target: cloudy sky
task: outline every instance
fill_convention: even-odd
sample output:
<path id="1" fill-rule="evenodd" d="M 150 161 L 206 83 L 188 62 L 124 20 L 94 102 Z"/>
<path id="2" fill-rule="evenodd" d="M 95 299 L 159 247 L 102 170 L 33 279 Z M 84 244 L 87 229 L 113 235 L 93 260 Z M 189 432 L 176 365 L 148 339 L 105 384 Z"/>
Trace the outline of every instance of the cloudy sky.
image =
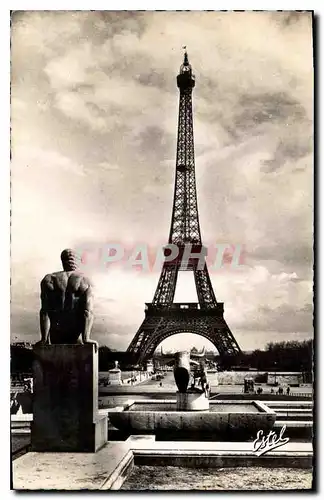
<path id="1" fill-rule="evenodd" d="M 111 242 L 119 242 L 131 249 L 138 243 L 148 243 L 153 249 L 168 240 L 173 194 L 178 104 L 176 78 L 183 56 L 182 46 L 186 44 L 196 80 L 193 99 L 197 187 L 202 237 L 207 247 L 216 243 L 241 244 L 246 248 L 244 265 L 237 269 L 224 268 L 210 273 L 217 299 L 225 303 L 225 318 L 242 349 L 264 348 L 269 341 L 312 338 L 312 229 L 313 221 L 312 102 L 313 84 L 311 15 L 307 13 L 115 12 L 15 12 L 12 19 L 12 87 L 11 91 L 12 149 L 12 256 L 11 327 L 13 340 L 38 341 L 39 282 L 46 273 L 60 269 L 60 251 L 66 247 L 101 246 Z M 144 272 L 119 265 L 89 270 L 95 289 L 95 319 L 93 337 L 101 343 L 117 349 L 126 349 L 144 317 L 144 303 L 152 300 L 160 271 Z M 191 273 L 181 273 L 175 300 L 196 300 Z M 201 347 L 207 341 L 184 334 L 165 340 L 167 347 L 179 346 L 184 342 Z"/>

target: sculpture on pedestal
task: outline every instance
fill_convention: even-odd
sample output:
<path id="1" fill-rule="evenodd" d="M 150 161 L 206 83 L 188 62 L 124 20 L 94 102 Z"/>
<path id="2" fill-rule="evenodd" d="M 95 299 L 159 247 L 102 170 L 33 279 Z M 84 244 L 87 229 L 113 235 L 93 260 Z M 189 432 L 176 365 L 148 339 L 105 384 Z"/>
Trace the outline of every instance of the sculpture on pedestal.
<path id="1" fill-rule="evenodd" d="M 209 407 L 209 385 L 207 381 L 207 376 L 203 360 L 204 352 L 200 354 L 196 353 L 195 356 L 201 358 L 199 362 L 190 358 L 190 353 L 186 351 L 176 352 L 174 356 L 174 376 L 176 384 L 178 388 L 177 399 L 177 410 L 188 410 L 199 409 L 204 410 Z M 195 381 L 198 377 L 201 388 L 195 387 Z M 190 365 L 194 365 L 197 367 L 192 374 Z M 192 386 L 188 388 L 191 375 L 193 379 Z"/>
<path id="2" fill-rule="evenodd" d="M 33 422 L 31 428 L 31 438 L 32 450 L 38 452 L 95 452 L 107 442 L 107 416 L 98 413 L 98 343 L 89 339 L 93 322 L 93 295 L 90 280 L 79 271 L 77 255 L 71 250 L 67 249 L 60 254 L 64 270 L 46 275 L 41 282 L 41 302 L 40 319 L 41 339 L 34 350 L 33 371 L 34 390 L 33 405 Z"/>
<path id="3" fill-rule="evenodd" d="M 192 388 L 194 388 L 196 383 L 197 378 L 198 380 L 198 384 L 200 384 L 202 391 L 206 393 L 206 397 L 209 397 L 209 384 L 207 378 L 206 369 L 205 364 L 203 360 L 200 360 L 197 364 L 194 370 L 193 375 L 193 379 Z"/>
<path id="4" fill-rule="evenodd" d="M 115 361 L 115 366 L 114 368 L 109 370 L 108 374 L 108 380 L 110 385 L 121 385 L 122 383 L 121 371 L 118 365 L 118 361 Z"/>
<path id="5" fill-rule="evenodd" d="M 90 339 L 90 335 L 93 322 L 93 296 L 92 285 L 89 279 L 82 273 L 78 269 L 78 258 L 75 252 L 69 249 L 65 249 L 61 254 L 61 258 L 63 267 L 63 271 L 56 272 L 46 275 L 41 282 L 41 301 L 40 320 L 41 340 L 35 345 L 58 344 L 91 344 L 95 346 L 95 351 L 97 351 L 98 345 L 96 341 Z"/>
<path id="6" fill-rule="evenodd" d="M 195 389 L 195 385 L 197 378 L 200 385 L 201 385 L 201 389 L 205 394 L 208 399 L 209 395 L 209 385 L 207 380 L 207 376 L 204 362 L 203 360 L 204 352 L 200 354 L 195 354 L 196 357 L 201 358 L 199 362 L 198 362 L 190 358 L 190 353 L 186 351 L 175 352 L 174 376 L 176 384 L 180 393 L 184 393 L 188 391 L 188 386 L 191 374 L 192 375 L 193 381 L 191 385 L 191 389 Z M 191 369 L 190 365 L 196 365 L 192 373 L 191 373 Z"/>
<path id="7" fill-rule="evenodd" d="M 180 393 L 184 393 L 188 391 L 187 390 L 190 378 L 190 353 L 185 351 L 175 353 L 174 377 L 177 387 Z"/>

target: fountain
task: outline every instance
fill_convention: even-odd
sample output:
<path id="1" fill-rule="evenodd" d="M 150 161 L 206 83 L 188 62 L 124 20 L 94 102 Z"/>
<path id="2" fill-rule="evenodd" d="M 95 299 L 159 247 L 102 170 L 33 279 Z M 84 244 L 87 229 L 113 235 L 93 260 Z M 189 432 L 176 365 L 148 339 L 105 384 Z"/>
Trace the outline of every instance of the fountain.
<path id="1" fill-rule="evenodd" d="M 255 436 L 256 429 L 268 432 L 274 425 L 276 418 L 275 412 L 259 401 L 225 401 L 209 399 L 209 386 L 204 366 L 202 359 L 198 362 L 190 358 L 190 353 L 184 351 L 174 354 L 174 376 L 177 387 L 176 400 L 151 400 L 131 401 L 109 412 L 110 421 L 113 426 L 127 435 L 142 434 L 155 434 L 157 439 L 163 439 L 224 440 L 245 440 Z M 196 367 L 196 373 L 190 386 L 191 370 L 190 365 Z M 199 378 L 198 387 L 194 383 Z"/>

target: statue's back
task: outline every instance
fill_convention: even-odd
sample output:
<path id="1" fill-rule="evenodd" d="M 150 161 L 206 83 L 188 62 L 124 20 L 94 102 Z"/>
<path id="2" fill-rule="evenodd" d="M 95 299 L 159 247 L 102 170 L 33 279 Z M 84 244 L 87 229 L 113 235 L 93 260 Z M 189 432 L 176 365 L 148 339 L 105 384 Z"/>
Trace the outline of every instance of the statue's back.
<path id="1" fill-rule="evenodd" d="M 77 342 L 78 338 L 83 330 L 84 322 L 85 298 L 86 292 L 89 286 L 88 280 L 80 273 L 76 271 L 61 271 L 45 276 L 42 283 L 42 294 L 50 319 L 50 335 L 51 343 L 64 343 Z"/>

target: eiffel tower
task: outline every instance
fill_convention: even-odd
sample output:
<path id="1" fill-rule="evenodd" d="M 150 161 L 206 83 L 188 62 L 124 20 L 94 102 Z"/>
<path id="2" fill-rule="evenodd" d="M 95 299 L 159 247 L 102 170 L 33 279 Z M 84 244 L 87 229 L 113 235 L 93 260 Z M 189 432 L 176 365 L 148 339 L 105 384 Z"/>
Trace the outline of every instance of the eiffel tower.
<path id="1" fill-rule="evenodd" d="M 196 190 L 192 107 L 192 90 L 195 85 L 195 78 L 186 51 L 184 57 L 177 80 L 177 85 L 180 91 L 175 186 L 172 217 L 168 243 L 177 246 L 179 251 L 177 258 L 164 260 L 162 271 L 152 303 L 145 303 L 145 318 L 129 346 L 126 352 L 128 358 L 135 364 L 141 364 L 153 355 L 156 348 L 163 340 L 172 335 L 185 332 L 195 333 L 208 339 L 216 348 L 221 356 L 239 354 L 240 349 L 223 316 L 224 308 L 222 302 L 217 302 L 213 289 L 204 256 L 202 263 L 194 255 L 203 254 L 204 248 L 202 242 L 199 221 Z M 183 269 L 183 258 L 185 249 L 189 244 L 191 251 L 191 258 L 187 259 L 186 272 L 193 271 L 198 299 L 198 303 L 175 303 L 174 298 L 178 275 Z M 170 247 L 164 247 L 164 257 L 170 256 Z"/>

